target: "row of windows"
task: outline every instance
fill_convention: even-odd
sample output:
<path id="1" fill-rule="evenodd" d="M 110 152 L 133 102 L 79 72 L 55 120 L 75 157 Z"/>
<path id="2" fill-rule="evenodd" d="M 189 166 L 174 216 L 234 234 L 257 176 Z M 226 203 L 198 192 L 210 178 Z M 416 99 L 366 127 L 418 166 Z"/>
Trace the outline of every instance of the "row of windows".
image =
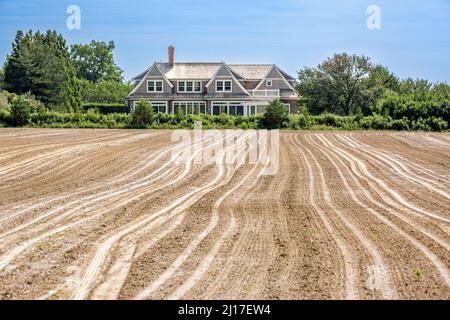
<path id="1" fill-rule="evenodd" d="M 197 81 L 191 80 L 193 81 L 177 81 L 177 92 L 198 93 L 202 93 L 202 81 Z M 147 80 L 147 92 L 164 92 L 164 85 L 163 81 L 159 80 Z M 232 80 L 216 80 L 216 92 L 232 92 Z M 266 80 L 266 87 L 272 87 L 272 80 Z"/>
<path id="2" fill-rule="evenodd" d="M 219 115 L 223 114 L 232 115 L 246 115 L 244 103 L 240 102 L 212 102 L 211 110 L 211 114 L 214 115 Z"/>
<path id="3" fill-rule="evenodd" d="M 178 92 L 193 92 L 198 93 L 202 92 L 202 82 L 200 81 L 179 81 L 177 82 L 178 88 L 177 86 Z"/>
<path id="4" fill-rule="evenodd" d="M 152 101 L 150 102 L 155 112 L 164 113 L 168 113 L 168 103 L 166 102 L 158 102 Z M 133 104 L 134 109 L 139 101 L 134 101 Z"/>
<path id="5" fill-rule="evenodd" d="M 256 115 L 257 111 L 257 106 L 250 104 L 247 105 L 243 102 L 212 102 L 210 111 L 211 115 L 219 115 L 224 114 L 238 116 L 238 115 L 247 116 L 252 115 Z M 206 114 L 207 112 L 206 102 L 202 101 L 197 101 L 183 102 L 173 101 L 173 113 L 176 114 L 181 111 L 184 115 L 191 114 Z M 151 104 L 156 112 L 168 113 L 168 102 L 158 102 L 152 101 Z M 290 104 L 285 104 L 289 112 L 290 113 Z M 139 101 L 134 101 L 134 108 L 138 102 Z"/>
<path id="6" fill-rule="evenodd" d="M 177 92 L 198 93 L 202 92 L 202 81 L 177 81 Z M 158 92 L 162 93 L 164 90 L 164 84 L 162 80 L 147 80 L 147 92 Z M 216 80 L 216 92 L 232 92 L 232 80 Z"/>
<path id="7" fill-rule="evenodd" d="M 188 114 L 195 114 L 197 115 L 201 113 L 206 114 L 206 102 L 200 102 L 202 101 L 198 102 L 173 102 L 173 111 L 176 115 L 181 110 L 185 115 Z"/>

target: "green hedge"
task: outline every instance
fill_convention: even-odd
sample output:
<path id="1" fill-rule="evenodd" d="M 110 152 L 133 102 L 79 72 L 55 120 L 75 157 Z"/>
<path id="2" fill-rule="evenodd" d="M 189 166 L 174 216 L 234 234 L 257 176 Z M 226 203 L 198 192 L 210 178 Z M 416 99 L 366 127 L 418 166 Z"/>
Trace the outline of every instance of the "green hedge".
<path id="1" fill-rule="evenodd" d="M 283 128 L 298 130 L 409 130 L 432 131 L 449 131 L 449 125 L 447 121 L 439 117 L 420 118 L 412 121 L 405 117 L 401 119 L 394 119 L 390 116 L 384 116 L 376 114 L 364 117 L 360 116 L 339 116 L 331 114 L 313 115 L 289 115 L 288 119 L 283 123 Z M 41 112 L 32 114 L 29 126 L 36 127 L 71 128 L 140 128 L 132 122 L 132 114 L 124 113 L 98 114 L 91 110 L 85 113 L 73 113 Z M 255 129 L 264 128 L 263 115 L 245 117 L 241 116 L 236 117 L 224 115 L 217 116 L 205 115 L 193 115 L 183 116 L 161 113 L 154 115 L 151 123 L 144 128 L 165 129 L 194 128 L 195 121 L 201 121 L 203 129 Z M 0 110 L 0 123 L 11 124 L 8 111 Z"/>
<path id="2" fill-rule="evenodd" d="M 121 113 L 128 113 L 129 111 L 128 107 L 126 104 L 120 103 L 86 103 L 82 105 L 82 109 L 86 112 L 90 109 L 94 109 L 98 110 L 98 112 L 102 114 Z"/>
<path id="3" fill-rule="evenodd" d="M 81 128 L 140 128 L 132 123 L 132 115 L 128 113 L 121 113 L 101 114 L 93 112 L 91 110 L 85 113 L 63 113 L 53 112 L 33 113 L 31 117 L 31 122 L 30 126 L 39 127 L 72 128 L 76 127 Z M 152 123 L 147 128 L 169 129 L 186 128 L 194 128 L 195 121 L 201 121 L 203 128 L 207 129 L 211 128 L 224 129 L 231 128 L 252 129 L 256 129 L 260 127 L 261 116 L 241 117 L 243 116 L 236 117 L 224 115 L 217 116 L 203 115 L 190 115 L 180 118 L 176 115 L 163 113 L 159 113 L 154 115 Z"/>
<path id="4" fill-rule="evenodd" d="M 290 115 L 287 123 L 283 124 L 285 128 L 293 129 L 314 130 L 332 129 L 349 130 L 408 130 L 431 131 L 446 131 L 450 130 L 448 122 L 444 118 L 431 116 L 425 119 L 421 118 L 417 120 L 411 120 L 405 117 L 398 119 L 394 119 L 389 116 L 384 116 L 376 114 L 364 117 L 360 116 L 340 116 L 327 113 L 320 115 L 310 115 L 306 116 L 302 114 L 298 115 Z"/>
<path id="5" fill-rule="evenodd" d="M 412 121 L 418 121 L 422 119 L 440 118 L 447 122 L 450 122 L 450 99 L 439 98 L 431 99 L 432 98 L 422 101 L 418 101 L 409 96 L 403 96 L 391 95 L 379 101 L 375 111 L 380 114 L 388 115 L 396 119 L 401 119 L 406 118 Z"/>
<path id="6" fill-rule="evenodd" d="M 127 128 L 131 122 L 131 115 L 123 113 L 100 114 L 91 112 L 85 113 L 69 113 L 47 112 L 42 113 L 33 113 L 31 117 L 31 126 L 40 127 L 59 127 L 70 128 L 74 127 L 83 128 Z"/>

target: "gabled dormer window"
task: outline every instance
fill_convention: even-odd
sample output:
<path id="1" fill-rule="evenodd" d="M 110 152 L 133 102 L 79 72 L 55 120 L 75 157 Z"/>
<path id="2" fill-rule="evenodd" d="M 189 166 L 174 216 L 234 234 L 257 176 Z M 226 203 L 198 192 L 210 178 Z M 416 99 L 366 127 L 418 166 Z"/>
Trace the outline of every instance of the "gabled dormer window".
<path id="1" fill-rule="evenodd" d="M 231 92 L 232 90 L 232 81 L 230 80 L 217 80 L 216 83 L 216 92 Z"/>
<path id="2" fill-rule="evenodd" d="M 194 81 L 194 92 L 201 92 L 202 90 L 201 85 L 202 87 L 202 85 L 201 81 Z"/>
<path id="3" fill-rule="evenodd" d="M 272 80 L 266 80 L 266 87 L 272 87 Z"/>
<path id="4" fill-rule="evenodd" d="M 184 92 L 185 90 L 185 82 L 183 81 L 178 81 L 178 92 Z"/>
<path id="5" fill-rule="evenodd" d="M 191 80 L 193 81 L 178 81 L 177 84 L 177 90 L 178 92 L 197 93 L 201 93 L 202 91 L 202 83 L 201 81 L 197 81 Z"/>
<path id="6" fill-rule="evenodd" d="M 147 83 L 147 92 L 163 92 L 163 81 L 159 80 L 148 80 Z"/>

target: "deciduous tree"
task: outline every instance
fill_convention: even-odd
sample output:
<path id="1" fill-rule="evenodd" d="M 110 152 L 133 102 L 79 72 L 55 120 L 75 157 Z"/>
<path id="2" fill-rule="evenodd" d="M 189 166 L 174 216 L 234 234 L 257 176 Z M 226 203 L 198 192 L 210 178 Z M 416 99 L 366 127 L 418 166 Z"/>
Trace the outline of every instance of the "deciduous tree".
<path id="1" fill-rule="evenodd" d="M 122 82 L 123 78 L 122 75 L 123 71 L 114 63 L 113 50 L 115 46 L 113 41 L 108 42 L 96 41 L 92 40 L 90 44 L 77 44 L 71 46 L 71 56 L 76 68 L 77 74 L 80 79 L 85 79 L 95 83 L 102 81 L 109 81 Z"/>
<path id="2" fill-rule="evenodd" d="M 336 54 L 331 58 L 329 58 L 315 68 L 305 68 L 299 71 L 299 81 L 296 88 L 301 97 L 301 102 L 305 104 L 310 112 L 314 114 L 319 114 L 325 112 L 329 112 L 341 115 L 355 114 L 360 110 L 365 113 L 369 112 L 370 108 L 384 91 L 386 85 L 396 88 L 396 79 L 386 68 L 373 65 L 368 57 L 355 55 L 344 54 Z"/>

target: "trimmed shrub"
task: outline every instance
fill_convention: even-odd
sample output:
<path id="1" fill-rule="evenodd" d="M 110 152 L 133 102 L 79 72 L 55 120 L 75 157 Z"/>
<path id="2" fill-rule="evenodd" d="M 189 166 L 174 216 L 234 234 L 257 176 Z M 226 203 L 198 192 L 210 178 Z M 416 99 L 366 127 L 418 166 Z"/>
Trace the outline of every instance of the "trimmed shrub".
<path id="1" fill-rule="evenodd" d="M 408 130 L 410 129 L 409 120 L 405 117 L 401 118 L 403 119 L 397 119 L 392 121 L 391 124 L 391 129 L 396 130 Z"/>
<path id="2" fill-rule="evenodd" d="M 153 123 L 153 117 L 154 113 L 153 108 L 149 102 L 142 100 L 137 103 L 135 108 L 132 114 L 132 120 L 133 124 L 139 127 L 144 127 L 148 125 Z"/>
<path id="3" fill-rule="evenodd" d="M 282 102 L 278 99 L 275 99 L 269 103 L 264 114 L 264 123 L 267 128 L 272 129 L 277 129 L 282 128 L 285 122 L 288 121 L 288 112 L 286 108 Z"/>
<path id="4" fill-rule="evenodd" d="M 4 108 L 0 108 L 0 123 L 2 123 L 4 125 L 10 124 L 11 122 L 11 114 L 9 110 L 10 109 Z"/>
<path id="5" fill-rule="evenodd" d="M 22 126 L 28 123 L 30 119 L 31 113 L 30 103 L 25 99 L 21 97 L 18 97 L 12 101 L 11 106 L 11 123 L 16 126 Z"/>
<path id="6" fill-rule="evenodd" d="M 322 113 L 320 120 L 321 118 L 321 123 L 326 126 L 336 127 L 338 122 L 336 119 L 337 115 L 332 114 L 328 113 L 324 113 L 323 115 Z"/>
<path id="7" fill-rule="evenodd" d="M 360 122 L 362 128 L 366 129 L 379 130 L 383 130 L 390 129 L 391 125 L 390 123 L 391 119 L 389 117 L 385 117 L 375 114 L 374 115 L 362 118 Z"/>
<path id="8" fill-rule="evenodd" d="M 7 92 L 6 91 L 2 91 L 1 93 L 0 91 L 0 110 L 3 109 L 9 108 L 9 104 Z"/>
<path id="9" fill-rule="evenodd" d="M 444 131 L 448 129 L 448 122 L 441 118 L 435 117 L 429 117 L 426 122 L 433 131 Z"/>
<path id="10" fill-rule="evenodd" d="M 35 98 L 35 96 L 30 93 L 25 93 L 20 96 L 28 102 L 31 112 L 44 112 L 46 109 L 44 104 L 40 101 Z"/>
<path id="11" fill-rule="evenodd" d="M 303 115 L 305 114 L 300 114 L 297 119 L 297 121 L 299 128 L 303 128 L 304 129 L 308 127 L 309 125 L 307 116 Z"/>

